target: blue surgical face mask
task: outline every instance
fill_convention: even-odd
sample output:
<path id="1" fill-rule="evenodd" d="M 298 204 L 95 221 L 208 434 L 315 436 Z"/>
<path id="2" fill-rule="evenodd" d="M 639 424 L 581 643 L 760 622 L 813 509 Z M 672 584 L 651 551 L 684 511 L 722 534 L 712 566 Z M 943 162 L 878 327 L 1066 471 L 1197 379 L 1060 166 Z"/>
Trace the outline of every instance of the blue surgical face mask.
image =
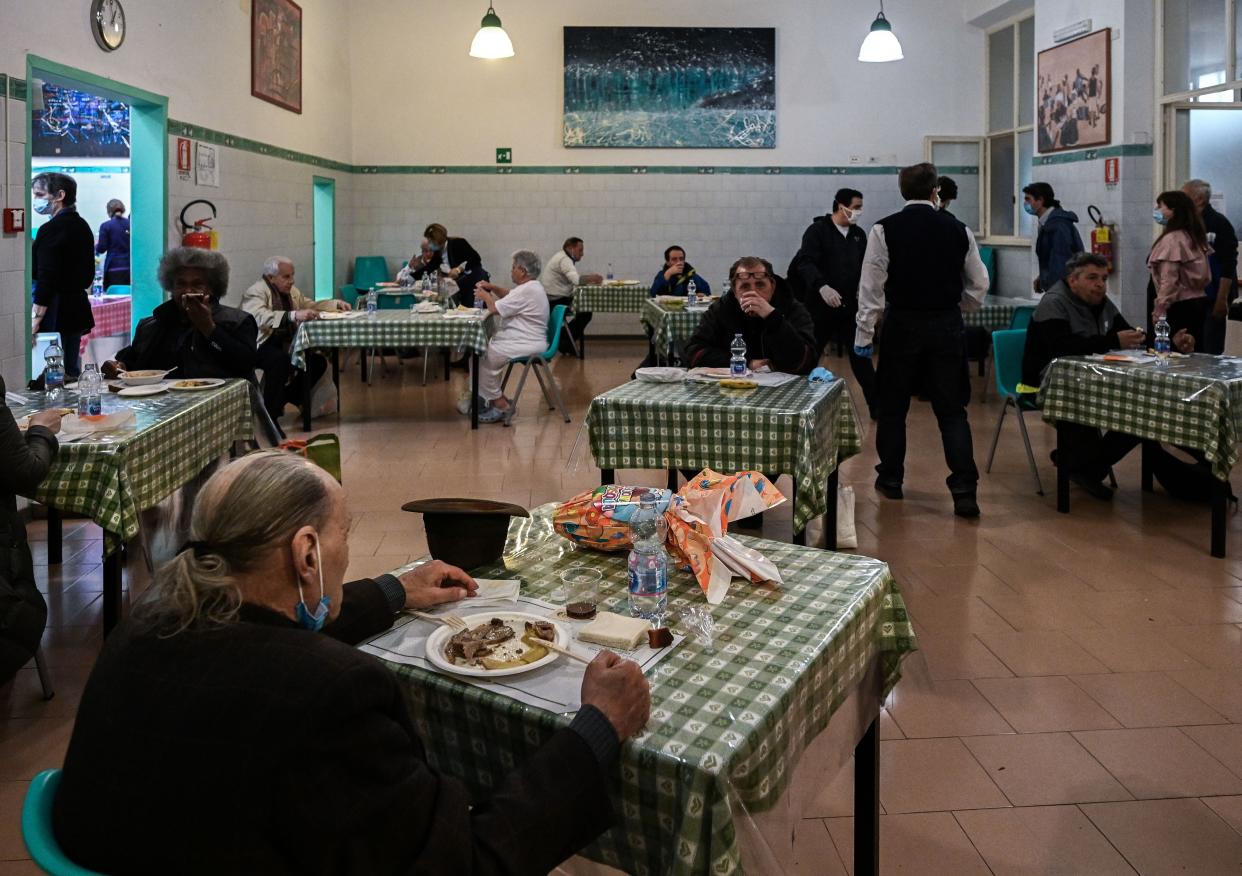
<path id="1" fill-rule="evenodd" d="M 1038 214 L 1033 204 L 1024 201 L 1023 208 L 1028 215 L 1037 216 Z"/>
<path id="2" fill-rule="evenodd" d="M 32 201 L 32 207 L 35 213 L 42 215 L 50 215 L 53 211 L 53 206 L 50 200 L 46 198 L 37 198 Z"/>
<path id="3" fill-rule="evenodd" d="M 319 544 L 317 539 L 316 548 L 317 567 L 321 592 L 321 598 L 318 605 L 313 614 L 308 610 L 304 597 L 301 581 L 298 581 L 299 596 L 300 600 L 295 610 L 298 623 L 303 627 L 312 631 L 318 631 L 322 629 L 328 618 L 331 599 L 324 593 L 323 570 Z"/>
<path id="4" fill-rule="evenodd" d="M 429 243 L 429 248 L 433 253 L 441 251 L 442 248 L 441 245 L 434 243 Z"/>
<path id="5" fill-rule="evenodd" d="M 1152 211 L 1153 220 L 1158 224 L 1163 226 L 1167 224 L 1168 220 L 1162 211 L 1158 208 Z"/>

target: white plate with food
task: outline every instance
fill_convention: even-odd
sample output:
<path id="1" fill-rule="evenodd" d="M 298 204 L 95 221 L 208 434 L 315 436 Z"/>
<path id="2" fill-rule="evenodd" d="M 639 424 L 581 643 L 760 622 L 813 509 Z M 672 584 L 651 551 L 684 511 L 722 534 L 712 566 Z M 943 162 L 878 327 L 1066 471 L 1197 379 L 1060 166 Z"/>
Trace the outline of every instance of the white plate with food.
<path id="1" fill-rule="evenodd" d="M 226 380 L 217 378 L 194 378 L 171 381 L 169 388 L 174 390 L 185 391 L 196 391 L 212 389 L 225 385 Z"/>
<path id="2" fill-rule="evenodd" d="M 166 374 L 176 369 L 161 370 L 153 369 L 145 370 L 132 370 L 121 372 L 120 378 L 126 386 L 140 386 L 151 385 L 162 382 Z"/>
<path id="3" fill-rule="evenodd" d="M 441 625 L 426 639 L 426 659 L 441 671 L 470 677 L 497 678 L 528 672 L 551 663 L 559 656 L 556 652 L 539 646 L 538 639 L 553 636 L 552 641 L 563 648 L 569 645 L 569 634 L 563 627 L 543 616 L 521 612 L 497 611 L 463 617 L 468 629 L 459 633 L 446 625 Z"/>
<path id="4" fill-rule="evenodd" d="M 153 395 L 162 393 L 167 391 L 169 387 L 169 381 L 162 381 L 155 384 L 124 387 L 117 392 L 117 395 L 121 397 L 140 397 Z"/>

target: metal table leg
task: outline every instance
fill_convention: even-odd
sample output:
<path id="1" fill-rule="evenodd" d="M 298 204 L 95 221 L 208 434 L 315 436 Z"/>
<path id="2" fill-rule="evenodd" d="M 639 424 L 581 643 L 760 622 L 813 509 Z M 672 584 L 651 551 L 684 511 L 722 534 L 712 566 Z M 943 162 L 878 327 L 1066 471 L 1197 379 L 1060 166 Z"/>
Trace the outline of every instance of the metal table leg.
<path id="1" fill-rule="evenodd" d="M 58 509 L 48 506 L 46 519 L 48 548 L 48 564 L 53 565 L 61 564 L 63 560 L 63 525 L 62 516 Z"/>
<path id="2" fill-rule="evenodd" d="M 311 429 L 311 411 L 313 388 L 309 379 L 309 359 L 302 380 L 303 388 L 302 411 L 302 425 L 303 431 L 309 433 Z"/>
<path id="3" fill-rule="evenodd" d="M 1210 552 L 1213 557 L 1222 558 L 1226 557 L 1226 529 L 1227 511 L 1230 491 L 1229 482 L 1216 480 L 1213 485 L 1211 504 L 1211 545 Z"/>
<path id="4" fill-rule="evenodd" d="M 607 486 L 615 483 L 615 469 L 605 468 L 601 470 L 601 486 Z"/>
<path id="5" fill-rule="evenodd" d="M 1141 489 L 1145 492 L 1154 492 L 1154 463 L 1157 445 L 1153 442 L 1143 441 L 1141 445 Z"/>
<path id="6" fill-rule="evenodd" d="M 479 353 L 476 351 L 471 353 L 471 430 L 477 430 L 479 423 L 478 419 L 479 377 Z"/>
<path id="7" fill-rule="evenodd" d="M 854 876 L 879 876 L 879 759 L 880 755 L 878 731 L 879 719 L 877 715 L 855 748 L 854 829 Z"/>
<path id="8" fill-rule="evenodd" d="M 674 468 L 668 469 L 667 488 L 671 491 L 675 493 L 679 487 L 678 476 L 678 470 Z"/>
<path id="9" fill-rule="evenodd" d="M 1068 513 L 1070 508 L 1069 501 L 1069 462 L 1067 455 L 1070 443 L 1067 437 L 1068 427 L 1058 422 L 1057 427 L 1057 511 L 1061 513 Z"/>
<path id="10" fill-rule="evenodd" d="M 836 552 L 837 546 L 836 540 L 838 524 L 837 518 L 839 482 L 839 468 L 834 468 L 828 479 L 827 486 L 826 511 L 824 517 L 824 535 L 825 549 Z"/>
<path id="11" fill-rule="evenodd" d="M 105 637 L 112 631 L 120 620 L 121 608 L 122 551 L 118 549 L 110 555 L 107 554 L 105 544 L 103 560 L 103 628 Z"/>

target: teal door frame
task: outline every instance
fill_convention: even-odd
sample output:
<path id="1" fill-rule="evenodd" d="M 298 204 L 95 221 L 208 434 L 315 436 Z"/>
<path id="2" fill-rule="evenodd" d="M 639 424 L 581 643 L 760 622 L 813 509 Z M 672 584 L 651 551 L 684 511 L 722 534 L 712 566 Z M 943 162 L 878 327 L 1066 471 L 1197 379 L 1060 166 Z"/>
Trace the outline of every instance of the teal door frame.
<path id="1" fill-rule="evenodd" d="M 148 314 L 165 299 L 156 275 L 157 264 L 167 246 L 168 210 L 168 97 L 160 95 L 34 55 L 26 55 L 26 74 L 28 86 L 26 116 L 25 168 L 27 181 L 32 176 L 33 92 L 37 81 L 48 79 L 104 97 L 125 102 L 130 108 L 131 134 L 131 240 L 132 330 L 139 319 Z M 31 257 L 32 237 L 29 231 L 25 234 L 25 289 L 31 289 Z M 30 337 L 31 308 L 28 304 L 25 308 L 26 338 Z M 31 209 L 31 196 L 28 184 L 25 188 L 25 206 L 29 216 Z M 25 357 L 29 370 L 31 357 Z"/>
<path id="2" fill-rule="evenodd" d="M 332 299 L 336 296 L 335 275 L 335 179 L 314 175 L 312 179 L 313 189 L 312 217 L 313 227 L 313 250 L 314 296 L 316 300 Z"/>

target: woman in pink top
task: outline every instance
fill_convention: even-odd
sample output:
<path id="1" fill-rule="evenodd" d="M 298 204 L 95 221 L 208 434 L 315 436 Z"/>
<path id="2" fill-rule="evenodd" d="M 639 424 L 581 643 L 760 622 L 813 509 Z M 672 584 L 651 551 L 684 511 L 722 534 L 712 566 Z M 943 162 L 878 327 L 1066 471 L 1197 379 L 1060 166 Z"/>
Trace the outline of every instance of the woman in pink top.
<path id="1" fill-rule="evenodd" d="M 1201 338 L 1207 305 L 1205 289 L 1211 277 L 1205 228 L 1189 196 L 1180 191 L 1169 191 L 1159 194 L 1152 218 L 1164 228 L 1151 250 L 1147 261 L 1152 281 L 1149 291 L 1149 299 L 1154 295 L 1151 312 L 1153 325 L 1162 315 L 1168 319 L 1171 337 L 1184 327 L 1190 335 Z"/>

